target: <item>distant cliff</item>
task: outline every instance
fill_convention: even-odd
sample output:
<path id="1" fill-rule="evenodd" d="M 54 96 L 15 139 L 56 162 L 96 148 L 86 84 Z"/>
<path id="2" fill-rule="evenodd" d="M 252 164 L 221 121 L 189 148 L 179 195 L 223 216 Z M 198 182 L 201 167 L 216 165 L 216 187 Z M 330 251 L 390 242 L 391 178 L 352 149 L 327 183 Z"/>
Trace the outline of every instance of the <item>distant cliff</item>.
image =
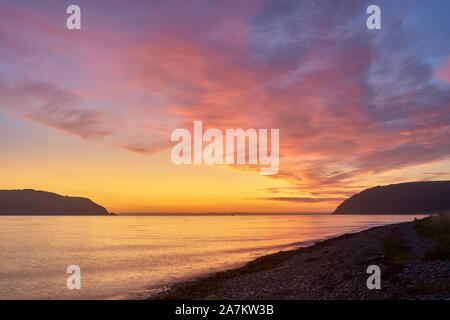
<path id="1" fill-rule="evenodd" d="M 396 184 L 384 186 L 379 186 L 365 190 L 347 199 L 337 207 L 333 214 L 426 214 L 446 212 L 450 212 L 450 181 L 431 181 L 429 182 L 416 182 Z"/>
<path id="2" fill-rule="evenodd" d="M 104 207 L 103 207 L 86 198 L 63 196 L 53 193 L 42 191 L 37 191 L 30 189 L 23 190 L 0 190 L 0 215 L 110 215 Z"/>

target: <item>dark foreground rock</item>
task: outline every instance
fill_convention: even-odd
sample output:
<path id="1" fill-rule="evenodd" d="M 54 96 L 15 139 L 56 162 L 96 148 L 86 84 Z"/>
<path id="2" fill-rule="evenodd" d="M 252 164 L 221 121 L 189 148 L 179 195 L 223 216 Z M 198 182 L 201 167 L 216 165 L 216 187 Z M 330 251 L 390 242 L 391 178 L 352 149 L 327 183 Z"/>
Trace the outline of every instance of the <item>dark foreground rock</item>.
<path id="1" fill-rule="evenodd" d="M 23 190 L 0 190 L 0 215 L 110 215 L 104 207 L 103 207 L 86 198 L 63 196 L 53 193 L 42 191 L 38 191 L 30 189 Z"/>
<path id="2" fill-rule="evenodd" d="M 251 262 L 241 268 L 218 273 L 192 281 L 174 285 L 148 298 L 155 299 L 371 299 L 450 299 L 450 266 L 449 253 L 450 217 L 446 215 L 411 222 L 379 227 L 353 234 L 348 234 L 332 239 L 320 242 L 311 247 L 288 251 L 262 257 Z M 365 284 L 369 275 L 365 271 L 369 265 L 378 265 L 381 269 L 381 290 L 369 290 Z"/>

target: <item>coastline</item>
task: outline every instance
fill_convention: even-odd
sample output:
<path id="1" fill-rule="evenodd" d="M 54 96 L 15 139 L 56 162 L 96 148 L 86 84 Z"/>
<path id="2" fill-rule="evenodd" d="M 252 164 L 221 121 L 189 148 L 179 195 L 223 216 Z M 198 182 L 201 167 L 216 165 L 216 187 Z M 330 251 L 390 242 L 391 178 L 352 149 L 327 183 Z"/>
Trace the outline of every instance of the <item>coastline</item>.
<path id="1" fill-rule="evenodd" d="M 384 299 L 450 299 L 450 263 L 447 252 L 431 259 L 426 257 L 439 246 L 432 236 L 419 235 L 421 226 L 439 219 L 444 219 L 448 226 L 449 215 L 429 217 L 414 221 L 375 227 L 355 233 L 350 233 L 318 242 L 311 246 L 262 256 L 238 268 L 215 273 L 192 280 L 173 284 L 158 290 L 149 288 L 148 293 L 139 296 L 143 299 L 169 300 L 186 299 L 232 299 L 236 300 L 269 299 Z M 381 268 L 381 290 L 367 290 L 366 281 L 370 275 L 366 273 L 367 266 L 376 264 Z M 450 230 L 445 229 L 446 237 Z"/>

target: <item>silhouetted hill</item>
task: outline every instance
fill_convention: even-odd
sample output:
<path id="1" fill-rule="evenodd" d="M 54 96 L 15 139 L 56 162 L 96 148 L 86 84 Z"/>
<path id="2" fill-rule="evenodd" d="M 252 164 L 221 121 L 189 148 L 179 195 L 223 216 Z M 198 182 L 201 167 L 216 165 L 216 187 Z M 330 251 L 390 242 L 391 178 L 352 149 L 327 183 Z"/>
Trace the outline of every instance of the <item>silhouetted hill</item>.
<path id="1" fill-rule="evenodd" d="M 333 214 L 426 214 L 446 212 L 450 212 L 450 181 L 430 181 L 428 182 L 416 182 L 396 184 L 385 186 L 379 186 L 365 190 L 347 199 L 337 207 Z"/>
<path id="2" fill-rule="evenodd" d="M 63 196 L 53 193 L 42 191 L 37 191 L 30 189 L 23 190 L 0 190 L 0 215 L 110 215 L 104 207 L 103 207 L 86 198 Z"/>

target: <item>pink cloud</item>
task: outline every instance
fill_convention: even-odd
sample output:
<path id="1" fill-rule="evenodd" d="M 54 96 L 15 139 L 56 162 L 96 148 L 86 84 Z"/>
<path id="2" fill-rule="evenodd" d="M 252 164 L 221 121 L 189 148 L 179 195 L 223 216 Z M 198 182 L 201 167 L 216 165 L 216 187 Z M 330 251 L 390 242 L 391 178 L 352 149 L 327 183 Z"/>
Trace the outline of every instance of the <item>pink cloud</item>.
<path id="1" fill-rule="evenodd" d="M 437 66 L 435 73 L 435 77 L 440 80 L 445 82 L 450 83 L 450 57 L 449 57 Z"/>
<path id="2" fill-rule="evenodd" d="M 279 2 L 270 4 L 248 1 L 209 7 L 206 2 L 197 1 L 191 10 L 177 11 L 168 3 L 153 4 L 156 10 L 149 10 L 149 17 L 134 25 L 102 16 L 95 21 L 95 27 L 77 34 L 56 26 L 39 12 L 28 9 L 12 7 L 8 14 L 0 14 L 0 44 L 6 48 L 0 55 L 11 70 L 0 85 L 0 107 L 13 114 L 71 134 L 146 155 L 171 146 L 169 136 L 173 129 L 182 127 L 191 128 L 193 120 L 202 120 L 205 127 L 225 128 L 280 128 L 281 169 L 275 178 L 288 181 L 300 188 L 294 191 L 320 192 L 323 185 L 337 193 L 352 192 L 346 189 L 348 183 L 360 177 L 427 162 L 449 156 L 449 92 L 429 84 L 430 72 L 426 64 L 409 53 L 374 45 L 363 31 L 340 34 L 317 17 L 340 9 L 340 17 L 331 16 L 332 21 L 352 21 L 358 11 L 353 7 L 343 11 L 330 2 L 313 6 L 306 17 L 301 3 Z M 435 77 L 449 84 L 450 59 L 436 70 Z M 301 30 L 291 30 L 293 21 L 297 21 Z M 394 56 L 400 58 L 386 65 L 385 60 Z M 308 28 L 301 29 L 302 23 L 308 23 Z"/>

